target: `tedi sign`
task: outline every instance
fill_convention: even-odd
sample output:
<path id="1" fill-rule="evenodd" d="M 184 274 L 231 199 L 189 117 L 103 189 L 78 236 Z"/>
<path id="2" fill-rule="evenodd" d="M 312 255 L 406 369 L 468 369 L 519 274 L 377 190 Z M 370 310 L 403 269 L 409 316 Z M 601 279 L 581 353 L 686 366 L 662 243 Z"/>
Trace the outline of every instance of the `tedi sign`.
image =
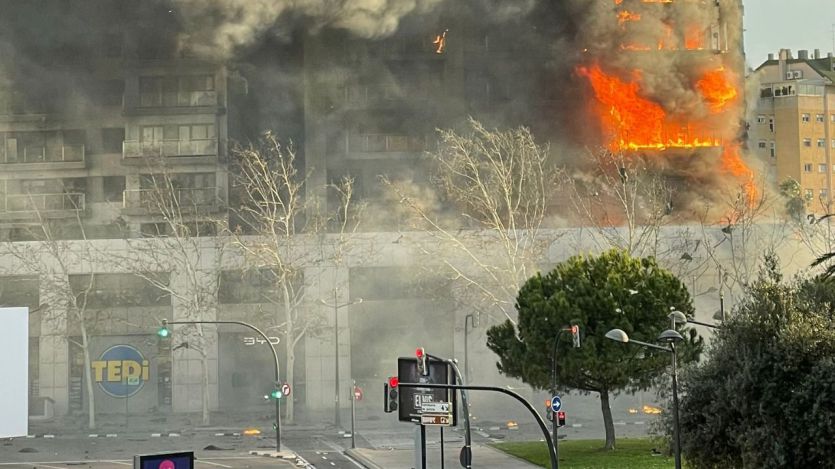
<path id="1" fill-rule="evenodd" d="M 105 393 L 116 398 L 126 398 L 132 396 L 141 390 L 145 382 L 149 380 L 149 361 L 145 359 L 139 350 L 129 345 L 114 345 L 104 351 L 99 358 L 91 363 L 91 367 L 94 380 Z"/>

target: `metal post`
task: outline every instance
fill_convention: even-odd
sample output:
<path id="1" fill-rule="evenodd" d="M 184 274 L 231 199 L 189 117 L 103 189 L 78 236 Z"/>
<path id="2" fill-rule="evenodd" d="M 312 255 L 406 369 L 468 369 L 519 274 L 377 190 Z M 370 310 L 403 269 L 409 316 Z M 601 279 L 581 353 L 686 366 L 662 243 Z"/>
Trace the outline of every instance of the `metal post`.
<path id="1" fill-rule="evenodd" d="M 424 425 L 420 425 L 420 442 L 421 464 L 421 469 L 426 469 L 426 434 Z"/>
<path id="2" fill-rule="evenodd" d="M 279 389 L 280 384 L 280 367 L 277 353 L 268 336 L 258 328 L 251 324 L 240 321 L 172 321 L 162 320 L 163 328 L 168 324 L 232 324 L 246 327 L 254 331 L 264 339 L 266 345 L 270 347 L 274 361 L 274 372 L 276 389 Z M 280 408 L 280 399 L 275 399 L 275 415 L 276 437 L 276 451 L 281 452 L 281 431 Z"/>
<path id="3" fill-rule="evenodd" d="M 672 355 L 673 376 L 672 379 L 673 405 L 674 431 L 674 441 L 675 469 L 681 469 L 681 446 L 680 437 L 679 414 L 679 407 L 677 385 L 677 357 L 675 345 L 671 343 L 670 348 Z"/>
<path id="4" fill-rule="evenodd" d="M 356 394 L 355 396 L 356 388 L 356 382 L 352 378 L 351 401 L 351 448 L 354 449 L 356 448 L 355 441 L 355 418 L 356 420 L 355 410 Z"/>
<path id="5" fill-rule="evenodd" d="M 439 427 L 440 429 L 440 469 L 444 469 L 445 465 L 444 442 L 444 427 Z"/>
<path id="6" fill-rule="evenodd" d="M 465 388 L 462 388 L 460 391 L 462 402 L 464 409 L 465 445 L 467 451 L 471 451 L 472 444 L 471 435 L 470 415 L 469 398 Z M 429 358 L 441 361 L 447 363 L 452 368 L 456 378 L 456 382 L 461 385 L 464 385 L 463 378 L 460 369 L 458 368 L 457 361 L 453 359 L 446 359 L 430 354 L 426 354 Z M 469 463 L 464 469 L 469 469 L 472 467 Z"/>
<path id="7" fill-rule="evenodd" d="M 334 421 L 335 426 L 339 429 L 341 427 L 340 412 L 339 385 L 340 387 L 339 360 L 339 331 L 338 314 L 337 293 L 334 289 L 334 313 L 335 325 L 334 329 L 335 341 L 335 398 Z"/>

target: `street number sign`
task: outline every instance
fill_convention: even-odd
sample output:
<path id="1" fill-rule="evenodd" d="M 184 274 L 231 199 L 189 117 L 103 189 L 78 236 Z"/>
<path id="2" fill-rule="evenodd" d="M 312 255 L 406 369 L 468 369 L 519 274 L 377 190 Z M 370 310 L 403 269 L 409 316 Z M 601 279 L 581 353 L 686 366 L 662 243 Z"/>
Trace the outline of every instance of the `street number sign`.
<path id="1" fill-rule="evenodd" d="M 421 406 L 421 414 L 432 413 L 442 413 L 446 414 L 450 413 L 451 406 L 449 402 L 423 402 Z"/>

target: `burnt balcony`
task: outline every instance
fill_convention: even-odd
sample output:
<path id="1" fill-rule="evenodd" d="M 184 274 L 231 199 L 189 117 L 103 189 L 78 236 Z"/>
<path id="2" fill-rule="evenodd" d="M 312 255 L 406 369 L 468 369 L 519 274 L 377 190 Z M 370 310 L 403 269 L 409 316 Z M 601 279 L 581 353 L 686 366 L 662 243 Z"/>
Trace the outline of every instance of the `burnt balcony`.
<path id="1" fill-rule="evenodd" d="M 2 206 L 0 206 L 0 219 L 31 219 L 40 217 L 51 218 L 65 218 L 74 217 L 85 210 L 85 193 L 61 193 L 33 194 L 8 194 L 2 200 Z"/>
<path id="2" fill-rule="evenodd" d="M 31 145 L 20 148 L 14 147 L 0 148 L 0 166 L 5 170 L 42 170 L 81 169 L 85 167 L 86 152 L 83 144 L 54 145 Z"/>
<path id="3" fill-rule="evenodd" d="M 219 187 L 203 187 L 201 188 L 146 189 L 128 189 L 123 192 L 122 212 L 127 215 L 143 215 L 162 214 L 169 211 L 193 214 L 217 212 L 222 206 L 222 201 L 220 197 Z"/>
<path id="4" fill-rule="evenodd" d="M 429 139 L 424 136 L 389 134 L 366 133 L 362 134 L 352 134 L 345 137 L 343 148 L 336 148 L 336 152 L 345 153 L 348 158 L 357 159 L 400 158 L 409 158 L 420 154 L 429 149 Z"/>
<path id="5" fill-rule="evenodd" d="M 144 158 L 183 158 L 182 163 L 193 163 L 208 162 L 217 157 L 218 149 L 216 139 L 203 139 L 199 140 L 166 140 L 146 142 L 133 140 L 123 141 L 123 162 L 127 164 L 145 164 Z"/>

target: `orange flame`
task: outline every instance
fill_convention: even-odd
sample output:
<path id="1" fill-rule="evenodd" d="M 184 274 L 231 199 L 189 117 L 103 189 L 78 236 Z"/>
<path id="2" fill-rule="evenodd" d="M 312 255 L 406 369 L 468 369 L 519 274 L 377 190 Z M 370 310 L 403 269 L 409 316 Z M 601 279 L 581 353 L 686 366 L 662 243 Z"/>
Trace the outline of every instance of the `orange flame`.
<path id="1" fill-rule="evenodd" d="M 626 22 L 639 21 L 641 18 L 641 14 L 632 12 L 625 10 L 621 10 L 623 11 L 618 12 L 617 19 L 618 17 L 618 22 L 622 27 Z"/>
<path id="2" fill-rule="evenodd" d="M 686 49 L 691 50 L 700 50 L 704 49 L 704 33 L 700 27 L 697 25 L 688 28 L 685 34 L 684 41 Z"/>
<path id="3" fill-rule="evenodd" d="M 759 195 L 759 191 L 754 181 L 754 173 L 745 163 L 741 157 L 740 145 L 737 143 L 732 143 L 726 145 L 721 156 L 721 165 L 722 169 L 741 180 L 745 191 L 749 206 L 754 206 Z"/>
<path id="4" fill-rule="evenodd" d="M 589 80 L 602 110 L 598 114 L 604 130 L 612 139 L 608 147 L 614 151 L 649 149 L 662 150 L 669 148 L 717 147 L 721 143 L 717 138 L 708 135 L 691 125 L 678 122 L 670 118 L 665 110 L 659 104 L 640 95 L 639 85 L 635 82 L 627 83 L 614 76 L 606 74 L 597 64 L 589 68 L 579 67 L 576 72 Z"/>
<path id="5" fill-rule="evenodd" d="M 713 113 L 721 112 L 729 103 L 733 102 L 738 98 L 738 93 L 728 76 L 728 72 L 723 67 L 708 72 L 696 83 L 696 87 L 701 93 Z"/>
<path id="6" fill-rule="evenodd" d="M 442 34 L 436 36 L 432 44 L 436 46 L 435 51 L 436 54 L 442 54 L 445 52 L 446 40 L 446 36 L 449 29 L 442 31 Z"/>

